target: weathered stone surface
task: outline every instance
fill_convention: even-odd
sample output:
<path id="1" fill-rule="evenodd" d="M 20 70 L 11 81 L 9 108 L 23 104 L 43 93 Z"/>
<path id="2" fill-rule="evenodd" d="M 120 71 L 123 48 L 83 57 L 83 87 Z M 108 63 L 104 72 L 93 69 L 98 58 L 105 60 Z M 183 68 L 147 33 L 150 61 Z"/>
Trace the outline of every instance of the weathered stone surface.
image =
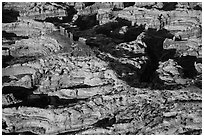
<path id="1" fill-rule="evenodd" d="M 1 76 L 13 76 L 23 74 L 35 74 L 36 72 L 36 70 L 30 67 L 22 66 L 18 65 L 20 66 L 9 67 L 2 69 L 2 73 L 3 75 Z"/>
<path id="2" fill-rule="evenodd" d="M 4 5 L 5 10 L 6 9 L 14 9 L 18 11 L 20 11 L 19 14 L 20 18 L 35 19 L 40 19 L 42 20 L 48 17 L 62 16 L 66 16 L 66 7 L 61 6 L 60 4 L 47 2 L 31 2 L 33 3 L 27 2 L 28 3 L 22 2 L 9 2 Z M 68 5 L 67 6 L 68 8 Z"/>
<path id="3" fill-rule="evenodd" d="M 61 55 L 53 56 L 52 59 L 45 59 L 43 64 L 41 64 L 42 68 L 40 68 L 43 73 L 41 74 L 46 76 L 41 80 L 41 85 L 40 92 L 49 92 L 49 90 L 55 90 L 66 89 L 64 90 L 69 89 L 66 91 L 78 92 L 79 96 L 85 92 L 86 94 L 86 90 L 90 89 L 100 89 L 98 90 L 102 92 L 106 89 L 106 84 L 109 90 L 108 85 L 113 85 L 116 80 L 112 78 L 116 78 L 115 74 L 109 70 L 107 68 L 107 64 L 104 62 L 99 61 L 97 58 L 89 57 L 85 58 L 84 57 L 82 61 L 80 58 L 67 58 L 66 54 Z"/>
<path id="4" fill-rule="evenodd" d="M 182 78 L 183 76 L 182 67 L 180 66 L 175 62 L 171 59 L 167 60 L 169 61 L 164 62 L 160 62 L 159 68 L 156 70 L 160 79 L 164 82 L 164 84 L 170 85 L 179 84 L 186 84 L 187 80 L 186 80 Z"/>
<path id="5" fill-rule="evenodd" d="M 15 48 L 11 49 L 11 55 L 15 57 L 24 56 L 38 56 L 47 55 L 55 53 L 61 49 L 62 48 L 56 40 L 51 38 L 47 36 L 43 36 L 34 38 L 26 39 L 25 39 L 18 41 L 13 45 L 11 45 Z"/>
<path id="6" fill-rule="evenodd" d="M 41 35 L 46 33 L 47 31 L 50 32 L 56 30 L 56 29 L 53 24 L 49 23 L 43 23 L 32 20 L 21 20 L 20 22 L 16 22 L 10 23 L 2 24 L 2 29 L 3 31 L 15 33 L 18 36 L 30 36 L 28 37 L 37 36 L 41 36 Z"/>
<path id="7" fill-rule="evenodd" d="M 163 45 L 164 49 L 175 49 L 176 51 L 176 56 L 180 56 L 178 57 L 185 56 L 196 56 L 198 58 L 202 57 L 202 53 L 198 51 L 201 51 L 202 49 L 201 43 L 201 39 L 189 39 L 186 41 L 174 41 L 171 39 L 167 39 L 165 40 Z"/>
<path id="8" fill-rule="evenodd" d="M 200 122 L 201 120 L 201 97 L 200 93 L 185 91 L 181 90 L 171 91 L 144 91 L 140 94 L 140 90 L 135 90 L 137 91 L 127 93 L 126 90 L 119 95 L 114 95 L 95 97 L 87 102 L 82 102 L 77 105 L 68 108 L 48 109 L 43 109 L 28 107 L 23 107 L 19 109 L 11 108 L 7 108 L 3 110 L 3 118 L 6 123 L 7 127 L 4 132 L 15 132 L 30 131 L 34 133 L 41 134 L 53 134 L 66 132 L 73 131 L 80 131 L 80 129 L 86 129 L 93 128 L 92 125 L 96 124 L 96 121 L 105 120 L 109 120 L 105 122 L 114 122 L 110 124 L 114 127 L 109 129 L 109 133 L 118 134 L 123 133 L 136 134 L 185 134 L 187 127 L 191 130 L 201 130 Z M 186 113 L 191 111 L 191 114 L 185 113 L 180 112 L 181 109 L 185 109 Z M 130 128 L 120 128 L 121 122 L 122 122 L 124 126 Z M 78 134 L 86 134 L 82 130 L 82 132 Z M 167 128 L 172 127 L 169 129 L 165 130 L 164 126 Z M 18 122 L 23 118 L 24 119 L 22 122 Z M 96 125 L 100 127 L 104 125 Z M 115 121 L 112 121 L 114 117 Z M 8 119 L 13 119 L 12 121 Z M 26 114 L 27 116 L 23 115 Z"/>
<path id="9" fill-rule="evenodd" d="M 151 2 L 146 3 L 140 2 L 122 2 L 118 3 L 112 2 L 98 3 L 69 2 L 15 3 L 3 3 L 3 13 L 7 13 L 3 18 L 3 44 L 2 93 L 2 134 L 63 134 L 86 135 L 136 135 L 159 134 L 171 135 L 190 134 L 202 134 L 202 67 L 201 12 L 202 8 L 201 3 Z M 83 16 L 76 26 L 72 25 L 82 16 Z M 97 21 L 104 21 L 97 25 Z M 80 24 L 85 27 L 80 28 Z"/>
<path id="10" fill-rule="evenodd" d="M 201 22 L 201 11 L 181 9 L 174 10 L 166 12 L 167 11 L 161 11 L 156 9 L 152 9 L 138 8 L 135 6 L 133 7 L 129 7 L 121 11 L 119 11 L 118 15 L 119 17 L 127 19 L 134 22 L 138 24 L 146 24 L 148 27 L 153 28 L 161 28 L 163 27 L 168 30 L 172 32 L 172 33 L 176 33 L 180 32 L 183 39 L 184 38 L 188 38 L 194 36 L 195 36 L 199 37 L 201 34 L 201 29 L 199 26 L 199 25 Z"/>
<path id="11" fill-rule="evenodd" d="M 10 86 L 21 86 L 27 88 L 32 88 L 32 87 L 34 83 L 33 84 L 32 74 L 30 75 L 22 74 L 22 77 L 19 75 L 17 77 L 13 76 L 15 80 L 9 79 L 12 81 L 8 82 L 3 82 L 3 85 L 1 86 L 7 86 L 5 85 Z M 9 76 L 12 77 L 12 76 L 13 75 Z M 20 77 L 22 78 L 18 78 L 19 77 Z M 18 79 L 20 80 L 17 80 Z"/>

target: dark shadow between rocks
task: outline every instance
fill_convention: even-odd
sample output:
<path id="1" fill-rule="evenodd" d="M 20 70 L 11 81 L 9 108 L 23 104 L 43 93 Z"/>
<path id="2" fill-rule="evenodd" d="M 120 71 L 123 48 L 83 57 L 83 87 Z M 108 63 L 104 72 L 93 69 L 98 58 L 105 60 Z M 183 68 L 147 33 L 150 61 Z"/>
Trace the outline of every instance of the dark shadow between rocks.
<path id="1" fill-rule="evenodd" d="M 14 33 L 10 33 L 5 31 L 2 31 L 2 37 L 7 39 L 10 40 L 15 40 L 26 39 L 30 38 L 27 36 L 18 36 Z"/>
<path id="2" fill-rule="evenodd" d="M 10 65 L 18 64 L 22 64 L 27 62 L 36 60 L 38 58 L 42 56 L 38 55 L 40 56 L 28 56 L 14 57 L 10 55 L 11 56 L 4 56 L 3 54 L 2 59 L 2 67 L 4 68 Z"/>
<path id="3" fill-rule="evenodd" d="M 81 24 L 85 28 L 82 28 L 73 32 L 73 35 L 76 35 L 78 37 L 82 37 L 87 38 L 86 43 L 88 45 L 92 48 L 97 56 L 102 59 L 110 63 L 110 67 L 118 74 L 118 76 L 132 86 L 136 87 L 138 86 L 134 84 L 138 82 L 138 78 L 140 83 L 151 83 L 154 78 L 156 74 L 155 72 L 158 67 L 158 62 L 162 60 L 167 60 L 173 56 L 175 52 L 174 50 L 163 50 L 163 43 L 166 38 L 172 39 L 174 35 L 169 32 L 168 30 L 164 29 L 159 30 L 155 29 L 151 29 L 145 30 L 145 25 L 135 26 L 131 26 L 131 22 L 120 18 L 116 18 L 117 22 L 110 22 L 99 26 L 95 25 L 92 29 L 84 25 L 89 18 L 88 16 L 84 16 L 79 20 L 84 20 L 85 22 L 78 21 L 79 28 Z M 149 59 L 146 64 L 143 64 L 144 68 L 143 68 L 138 77 L 138 68 L 132 65 L 127 63 L 123 64 L 111 58 L 105 57 L 100 57 L 101 52 L 105 53 L 109 53 L 112 57 L 122 58 L 124 57 L 129 59 L 136 58 L 140 56 L 144 56 L 144 54 L 136 54 L 130 51 L 126 50 L 120 51 L 116 50 L 116 45 L 117 45 L 123 42 L 129 42 L 137 39 L 137 37 L 143 32 L 145 32 L 145 36 L 142 40 L 147 46 L 145 49 L 145 54 Z M 130 70 L 131 75 L 128 74 L 124 76 L 120 76 L 122 75 L 120 71 L 116 69 L 116 66 L 120 68 L 119 66 L 125 67 L 125 70 Z M 122 36 L 119 32 L 122 26 L 127 28 L 127 29 Z"/>
<path id="4" fill-rule="evenodd" d="M 99 21 L 97 21 L 96 16 L 98 14 L 91 14 L 89 15 L 80 15 L 74 23 L 74 25 L 76 25 L 81 29 L 79 30 L 84 30 L 89 29 L 93 27 L 94 27 L 94 26 L 99 24 Z"/>
<path id="5" fill-rule="evenodd" d="M 8 62 L 12 60 L 14 57 L 10 56 L 4 56 L 3 54 L 2 59 L 2 68 L 4 68 L 10 65 L 9 64 Z"/>
<path id="6" fill-rule="evenodd" d="M 168 11 L 175 10 L 176 8 L 177 2 L 163 2 L 163 8 L 162 6 L 161 10 Z"/>
<path id="7" fill-rule="evenodd" d="M 85 7 L 93 5 L 95 2 L 84 2 Z"/>
<path id="8" fill-rule="evenodd" d="M 193 7 L 194 10 L 202 10 L 202 7 L 198 6 L 200 5 L 195 5 L 197 6 Z"/>
<path id="9" fill-rule="evenodd" d="M 2 135 L 39 135 L 32 132 L 26 131 L 28 132 L 14 132 L 6 133 L 2 132 Z"/>
<path id="10" fill-rule="evenodd" d="M 187 55 L 189 56 L 183 56 L 177 59 L 178 64 L 183 68 L 184 78 L 194 78 L 197 74 L 197 72 L 195 68 L 194 64 L 197 60 L 197 57 L 195 56 L 191 56 Z"/>
<path id="11" fill-rule="evenodd" d="M 112 11 L 119 11 L 123 9 L 121 8 L 117 8 L 119 7 L 114 6 Z"/>
<path id="12" fill-rule="evenodd" d="M 4 86 L 2 90 L 2 94 L 10 94 L 12 93 L 15 98 L 19 100 L 22 100 L 22 102 L 5 106 L 3 106 L 3 108 L 14 107 L 24 106 L 31 107 L 47 108 L 49 106 L 59 107 L 60 106 L 68 106 L 74 104 L 75 104 L 80 101 L 87 100 L 85 99 L 76 98 L 70 99 L 60 99 L 59 97 L 55 96 L 49 96 L 46 94 L 33 94 L 33 91 L 37 89 L 37 87 L 35 87 L 31 89 L 26 88 L 22 87 L 14 86 Z"/>
<path id="13" fill-rule="evenodd" d="M 155 29 L 148 29 L 145 33 L 146 36 L 141 40 L 147 45 L 147 48 L 145 48 L 145 52 L 149 58 L 148 62 L 146 64 L 146 68 L 145 66 L 144 70 L 141 75 L 140 82 L 144 82 L 151 83 L 153 79 L 153 75 L 155 77 L 156 74 L 155 73 L 156 69 L 158 68 L 159 62 L 163 54 L 163 43 L 166 38 L 172 38 L 173 36 L 170 32 L 164 29 L 158 31 Z"/>
<path id="14" fill-rule="evenodd" d="M 132 6 L 136 3 L 134 2 L 123 2 L 124 8 Z"/>
<path id="15" fill-rule="evenodd" d="M 185 131 L 185 132 L 178 134 L 181 135 L 201 135 L 202 134 L 202 130 L 200 129 L 190 129 L 189 131 Z"/>
<path id="16" fill-rule="evenodd" d="M 129 64 L 122 63 L 118 61 L 107 57 L 105 60 L 105 61 L 109 62 L 109 67 L 117 73 L 118 78 L 126 82 L 127 82 L 127 84 L 133 87 L 137 87 L 138 85 L 138 73 L 140 70 L 133 65 Z M 130 74 L 132 75 L 129 75 Z"/>
<path id="17" fill-rule="evenodd" d="M 2 89 L 2 94 L 6 94 L 13 93 L 15 96 L 16 97 L 19 99 L 24 99 L 24 96 L 28 96 L 29 94 L 33 94 L 31 93 L 38 88 L 34 87 L 30 89 L 24 87 L 16 86 L 4 86 Z"/>
<path id="18" fill-rule="evenodd" d="M 34 107 L 47 108 L 49 106 L 58 107 L 62 106 L 60 107 L 68 106 L 78 103 L 80 101 L 87 100 L 85 99 L 60 99 L 59 97 L 55 96 L 49 96 L 45 94 L 32 94 L 30 95 L 29 95 L 25 101 L 24 106 L 30 106 Z"/>
<path id="19" fill-rule="evenodd" d="M 17 18 L 21 15 L 19 15 L 19 11 L 18 11 L 11 9 L 12 10 L 2 8 L 2 16 L 3 14 L 2 19 L 2 23 L 10 23 L 15 22 L 19 19 Z"/>
<path id="20" fill-rule="evenodd" d="M 163 49 L 163 51 L 162 55 L 160 59 L 160 61 L 164 62 L 170 59 L 175 59 L 175 57 L 174 57 L 176 53 L 176 49 Z"/>
<path id="21" fill-rule="evenodd" d="M 97 37 L 94 39 L 88 39 L 87 42 L 87 46 L 88 44 L 91 48 L 96 47 L 100 50 L 97 52 L 103 52 L 111 54 L 114 57 L 120 58 L 124 58 L 124 57 L 129 59 L 144 56 L 146 56 L 150 59 L 146 62 L 147 63 L 142 65 L 142 70 L 140 70 L 134 66 L 128 63 L 124 64 L 118 61 L 108 57 L 102 58 L 104 60 L 108 62 L 109 62 L 110 68 L 116 72 L 118 74 L 119 78 L 127 82 L 130 86 L 137 87 L 139 86 L 138 83 L 145 83 L 150 84 L 150 83 L 154 84 L 153 81 L 154 78 L 157 77 L 155 72 L 157 69 L 159 64 L 158 62 L 162 60 L 168 60 L 168 59 L 173 57 L 175 53 L 175 50 L 164 50 L 163 47 L 163 43 L 166 38 L 173 38 L 173 35 L 168 31 L 164 29 L 160 30 L 153 29 L 149 29 L 146 31 L 144 31 L 144 26 L 139 26 L 134 28 L 131 34 L 130 32 L 129 35 L 133 34 L 134 39 L 128 36 L 126 37 L 131 39 L 129 40 L 124 40 L 127 41 L 131 41 L 136 39 L 138 35 L 142 33 L 143 32 L 145 32 L 145 36 L 141 40 L 146 44 L 145 53 L 143 54 L 136 54 L 131 51 L 125 50 L 126 49 L 116 50 L 116 45 L 119 43 L 115 43 L 113 38 L 111 38 L 107 34 L 105 35 L 101 35 L 101 37 Z M 111 26 L 109 31 L 108 29 L 107 32 L 111 31 Z M 96 53 L 96 55 L 100 55 L 100 53 Z M 103 32 L 106 29 L 102 29 Z M 124 71 L 125 73 L 122 72 Z"/>

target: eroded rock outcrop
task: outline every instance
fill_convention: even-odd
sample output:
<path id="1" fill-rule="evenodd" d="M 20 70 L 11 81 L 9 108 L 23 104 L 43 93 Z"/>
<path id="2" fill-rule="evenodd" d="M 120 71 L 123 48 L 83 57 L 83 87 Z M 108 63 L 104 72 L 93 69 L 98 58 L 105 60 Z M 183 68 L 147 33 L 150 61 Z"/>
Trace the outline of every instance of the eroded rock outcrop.
<path id="1" fill-rule="evenodd" d="M 189 39 L 186 41 L 175 41 L 171 39 L 166 39 L 164 42 L 163 46 L 165 47 L 163 48 L 167 50 L 174 49 L 176 50 L 175 56 L 181 57 L 182 56 L 194 56 L 198 58 L 202 58 L 202 52 L 201 54 L 202 48 L 201 43 L 201 39 Z"/>
<path id="2" fill-rule="evenodd" d="M 102 128 L 112 126 L 111 128 L 106 128 L 105 134 L 176 134 L 188 134 L 187 131 L 193 134 L 201 134 L 201 128 L 200 124 L 201 118 L 201 97 L 199 93 L 179 90 L 173 91 L 149 91 L 145 90 L 143 91 L 135 89 L 135 91 L 127 93 L 126 91 L 123 91 L 118 94 L 97 96 L 86 102 L 83 101 L 72 107 L 66 108 L 60 108 L 54 109 L 52 108 L 44 109 L 28 107 L 22 107 L 18 109 L 12 108 L 5 108 L 3 111 L 3 121 L 6 125 L 5 132 L 24 132 L 29 131 L 36 134 L 47 134 L 68 133 L 72 131 L 79 134 L 102 134 L 105 129 Z M 180 109 L 185 109 L 186 112 L 191 112 L 191 114 L 185 113 L 181 113 Z M 91 130 L 99 131 L 95 133 Z M 24 120 L 20 122 L 23 118 Z"/>
<path id="3" fill-rule="evenodd" d="M 4 9 L 13 9 L 17 11 L 19 11 L 19 18 L 28 19 L 38 19 L 43 20 L 48 17 L 65 16 L 66 16 L 66 8 L 69 8 L 67 4 L 67 6 L 64 4 L 63 6 L 59 4 L 55 3 L 45 2 L 31 2 L 33 3 L 27 2 L 28 3 L 22 2 L 8 2 L 4 4 Z"/>
<path id="4" fill-rule="evenodd" d="M 10 23 L 2 24 L 2 30 L 8 32 L 8 33 L 10 32 L 14 33 L 18 36 L 30 36 L 28 37 L 35 36 L 39 36 L 47 32 L 48 30 L 48 32 L 52 32 L 52 31 L 56 30 L 56 28 L 53 24 L 49 23 L 43 23 L 31 20 L 22 20 L 22 21 Z"/>
<path id="5" fill-rule="evenodd" d="M 3 22 L 3 57 L 2 80 L 2 134 L 65 134 L 90 135 L 107 134 L 116 135 L 121 134 L 130 135 L 164 134 L 168 135 L 193 134 L 202 134 L 202 67 L 201 12 L 202 7 L 200 3 L 168 3 L 160 2 L 136 3 L 116 3 L 112 2 L 98 3 L 69 2 L 11 3 L 3 3 L 4 12 L 8 13 Z M 89 23 L 84 28 L 82 23 Z M 104 18 L 98 17 L 104 13 Z M 101 19 L 105 21 L 100 23 Z"/>
<path id="6" fill-rule="evenodd" d="M 160 29 L 164 27 L 164 28 L 168 30 L 172 33 L 180 33 L 181 37 L 186 38 L 188 38 L 194 36 L 199 36 L 201 33 L 199 26 L 201 19 L 201 11 L 183 9 L 179 9 L 168 11 L 159 10 L 154 8 L 150 10 L 150 9 L 143 8 L 139 8 L 135 6 L 131 6 L 131 7 L 126 8 L 122 11 L 119 11 L 118 15 L 119 17 L 127 19 L 135 23 L 140 24 L 145 24 L 150 28 L 156 28 Z"/>
<path id="7" fill-rule="evenodd" d="M 185 85 L 186 84 L 188 80 L 184 79 L 183 76 L 184 75 L 182 71 L 182 67 L 180 66 L 175 62 L 171 59 L 169 59 L 169 60 L 165 62 L 161 62 L 159 65 L 159 66 L 158 70 L 156 70 L 159 76 L 160 80 L 161 80 L 165 83 L 163 84 L 170 85 L 181 84 Z"/>
<path id="8" fill-rule="evenodd" d="M 14 47 L 9 51 L 11 52 L 11 56 L 17 57 L 24 56 L 38 56 L 47 55 L 55 53 L 61 49 L 62 48 L 55 39 L 53 39 L 47 36 L 40 36 L 40 37 L 25 39 L 18 41 L 16 41 L 14 45 L 10 45 Z"/>

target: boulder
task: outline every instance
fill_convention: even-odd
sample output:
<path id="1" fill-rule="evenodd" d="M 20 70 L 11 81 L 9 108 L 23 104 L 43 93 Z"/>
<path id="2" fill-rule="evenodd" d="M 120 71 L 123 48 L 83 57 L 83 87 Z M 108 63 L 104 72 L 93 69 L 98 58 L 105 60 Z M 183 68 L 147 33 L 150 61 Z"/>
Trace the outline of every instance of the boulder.
<path id="1" fill-rule="evenodd" d="M 171 59 L 167 60 L 169 61 L 164 62 L 160 62 L 159 67 L 156 71 L 158 76 L 160 80 L 164 82 L 165 85 L 171 85 L 178 84 L 185 85 L 187 81 L 188 80 L 184 79 L 183 69 L 182 67 L 178 65 L 178 63 Z"/>

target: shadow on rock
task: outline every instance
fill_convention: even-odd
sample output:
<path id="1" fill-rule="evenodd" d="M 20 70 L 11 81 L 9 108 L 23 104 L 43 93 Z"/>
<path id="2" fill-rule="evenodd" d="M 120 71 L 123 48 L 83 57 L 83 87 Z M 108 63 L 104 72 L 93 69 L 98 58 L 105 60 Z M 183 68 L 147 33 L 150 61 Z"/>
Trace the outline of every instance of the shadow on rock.
<path id="1" fill-rule="evenodd" d="M 49 96 L 46 94 L 33 94 L 33 91 L 37 89 L 36 87 L 35 87 L 31 89 L 26 88 L 22 87 L 12 86 L 5 86 L 7 87 L 3 87 L 2 92 L 4 94 L 10 94 L 12 93 L 15 98 L 19 100 L 22 100 L 22 102 L 5 106 L 3 107 L 17 107 L 21 106 L 34 107 L 45 108 L 49 106 L 49 105 L 52 106 L 56 107 L 61 106 L 66 106 L 70 105 L 75 104 L 80 101 L 87 100 L 85 99 L 60 99 L 59 97 L 55 96 Z"/>
<path id="2" fill-rule="evenodd" d="M 33 91 L 37 89 L 36 87 L 29 89 L 24 87 L 16 86 L 4 86 L 2 89 L 2 94 L 11 94 L 12 93 L 15 97 L 16 98 L 22 100 L 23 100 L 28 96 L 33 93 Z"/>
<path id="3" fill-rule="evenodd" d="M 5 9 L 3 7 L 2 11 L 2 15 L 5 15 L 3 16 L 2 17 L 2 23 L 9 23 L 17 21 L 19 16 L 20 16 L 19 13 L 19 11 L 16 11 L 12 9 L 11 10 Z"/>
<path id="4" fill-rule="evenodd" d="M 176 53 L 176 49 L 163 49 L 163 51 L 162 55 L 160 59 L 162 62 L 166 61 L 170 59 L 174 59 L 176 57 L 174 57 Z"/>
<path id="5" fill-rule="evenodd" d="M 145 50 L 145 52 L 149 58 L 149 59 L 145 67 L 143 72 L 142 73 L 140 80 L 140 82 L 152 82 L 152 79 L 155 74 L 156 69 L 158 68 L 159 62 L 162 56 L 164 51 L 163 47 L 163 43 L 166 37 L 167 38 L 171 38 L 174 36 L 171 33 L 164 29 L 158 31 L 155 29 L 148 29 L 148 30 L 145 35 L 145 36 L 142 40 L 147 46 Z"/>
<path id="6" fill-rule="evenodd" d="M 117 49 L 117 43 L 114 42 L 114 38 L 111 38 L 106 35 L 87 40 L 87 44 L 91 47 L 97 47 L 99 50 L 97 55 L 100 55 L 100 51 L 108 55 L 102 59 L 108 62 L 111 68 L 112 69 L 118 74 L 119 78 L 125 81 L 131 86 L 136 87 L 140 86 L 139 83 L 146 83 L 147 85 L 153 83 L 154 76 L 155 77 L 157 77 L 155 72 L 157 69 L 159 64 L 158 62 L 162 59 L 168 60 L 168 58 L 172 58 L 175 53 L 175 50 L 168 50 L 168 51 L 163 49 L 163 43 L 166 38 L 173 38 L 173 35 L 168 31 L 164 29 L 160 30 L 152 29 L 144 30 L 144 26 L 138 26 L 131 28 L 135 31 L 128 31 L 124 34 L 127 35 L 133 34 L 133 36 L 130 40 L 124 39 L 123 42 L 127 42 L 132 41 L 137 39 L 137 37 L 142 37 L 140 40 L 146 44 L 146 48 L 144 44 L 142 49 L 140 46 L 142 46 L 137 44 L 129 45 L 128 43 L 124 44 L 124 48 Z M 119 61 L 121 58 L 125 60 L 127 61 Z M 147 58 L 147 60 L 145 59 L 141 59 L 143 58 Z M 141 62 L 145 62 L 144 64 Z M 106 31 L 109 32 L 110 30 Z M 141 51 L 144 50 L 144 52 Z M 134 62 L 133 64 L 131 63 Z"/>
<path id="7" fill-rule="evenodd" d="M 138 86 L 138 77 L 139 77 L 138 73 L 140 70 L 133 65 L 131 64 L 126 63 L 122 63 L 118 61 L 108 58 L 105 59 L 109 62 L 109 67 L 116 72 L 119 78 L 126 82 L 127 82 L 127 84 L 131 86 L 136 87 Z"/>
<path id="8" fill-rule="evenodd" d="M 39 58 L 40 57 L 42 56 L 28 56 L 14 57 L 10 55 L 11 56 L 2 56 L 2 68 L 6 68 L 4 67 L 10 66 L 16 64 L 21 64 L 31 61 L 33 61 Z"/>
<path id="9" fill-rule="evenodd" d="M 177 61 L 179 65 L 183 68 L 184 77 L 187 78 L 194 78 L 197 74 L 197 72 L 195 68 L 194 64 L 197 60 L 197 57 L 195 56 L 191 56 L 187 55 L 189 56 L 183 56 L 177 59 L 179 60 Z"/>
<path id="10" fill-rule="evenodd" d="M 98 14 L 92 14 L 88 15 L 80 15 L 74 23 L 74 25 L 76 25 L 81 29 L 79 30 L 84 30 L 89 29 L 95 26 L 96 25 L 100 24 L 99 23 L 97 20 L 96 15 Z"/>
<path id="11" fill-rule="evenodd" d="M 30 38 L 27 36 L 18 36 L 14 33 L 9 33 L 5 31 L 2 31 L 2 37 L 7 39 L 10 40 L 15 40 L 26 39 Z"/>
<path id="12" fill-rule="evenodd" d="M 123 2 L 124 8 L 127 7 L 134 6 L 135 2 Z"/>
<path id="13" fill-rule="evenodd" d="M 163 7 L 161 9 L 165 11 L 169 11 L 177 9 L 176 8 L 177 2 L 163 2 Z"/>

